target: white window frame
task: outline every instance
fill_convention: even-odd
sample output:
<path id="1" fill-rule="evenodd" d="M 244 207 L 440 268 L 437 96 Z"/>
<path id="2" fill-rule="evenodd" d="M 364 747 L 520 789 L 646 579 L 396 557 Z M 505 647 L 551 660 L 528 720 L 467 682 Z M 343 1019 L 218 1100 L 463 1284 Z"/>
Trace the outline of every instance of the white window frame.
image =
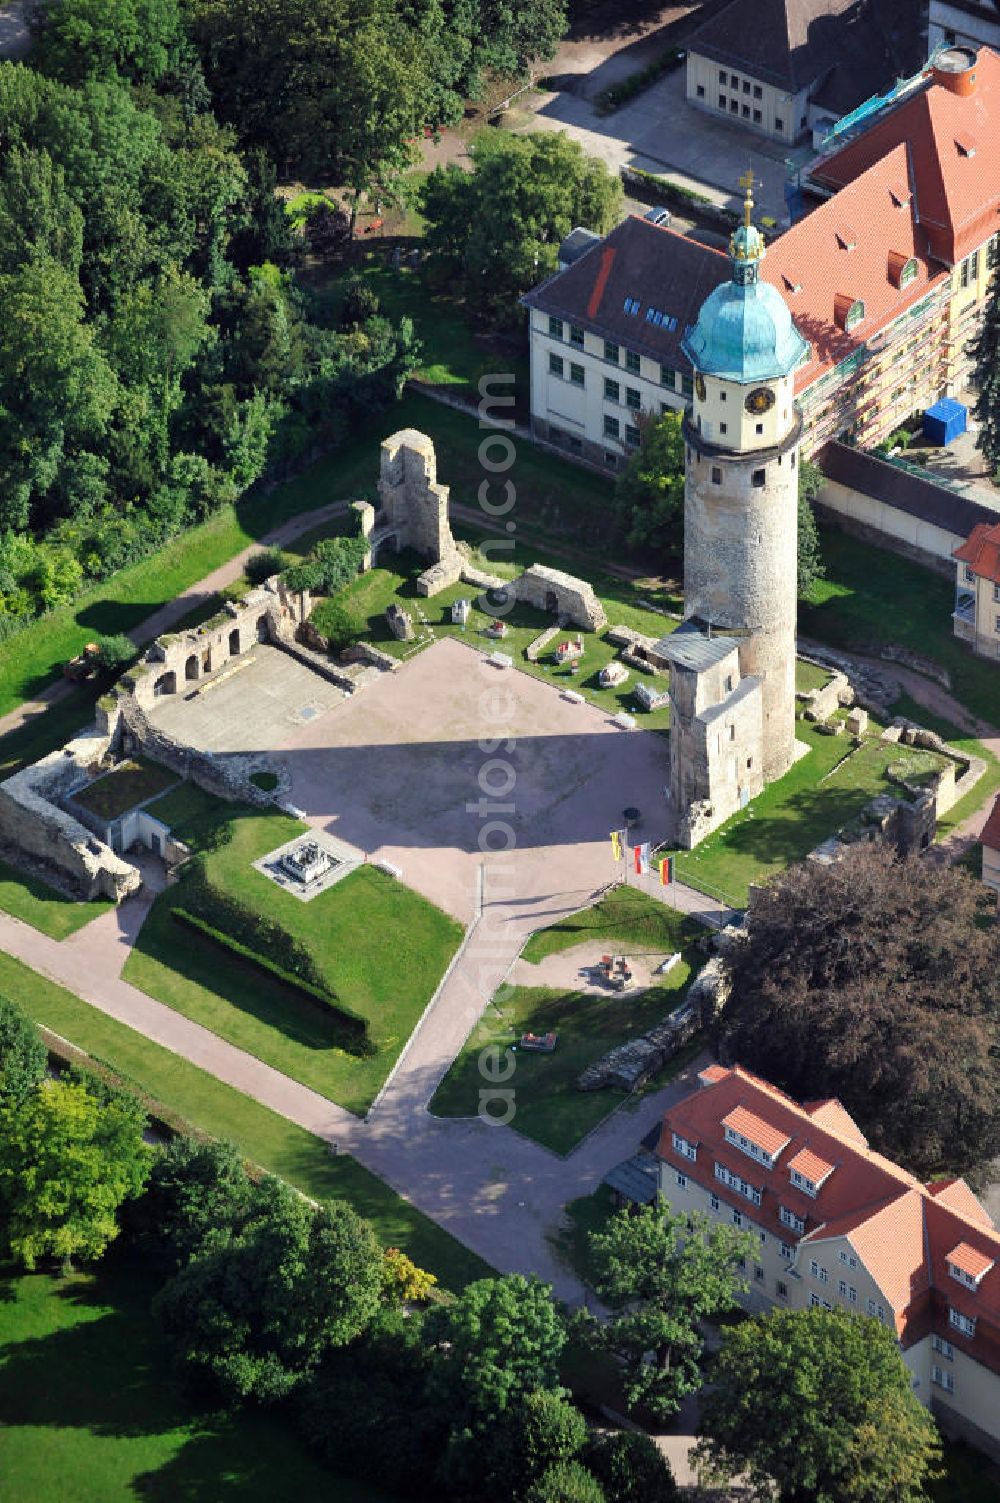
<path id="1" fill-rule="evenodd" d="M 788 1208 L 782 1205 L 779 1209 L 779 1218 L 782 1224 L 786 1226 L 800 1234 L 805 1231 L 805 1221 Z"/>
<path id="2" fill-rule="evenodd" d="M 976 1330 L 976 1319 L 967 1316 L 953 1307 L 949 1307 L 948 1316 L 950 1326 L 966 1337 L 974 1338 Z"/>
<path id="3" fill-rule="evenodd" d="M 954 1345 L 948 1340 L 935 1333 L 932 1336 L 932 1350 L 946 1359 L 950 1361 L 954 1359 Z"/>
<path id="4" fill-rule="evenodd" d="M 676 1132 L 672 1132 L 672 1141 L 674 1149 L 682 1156 L 693 1162 L 697 1160 L 697 1147 L 684 1137 Z"/>

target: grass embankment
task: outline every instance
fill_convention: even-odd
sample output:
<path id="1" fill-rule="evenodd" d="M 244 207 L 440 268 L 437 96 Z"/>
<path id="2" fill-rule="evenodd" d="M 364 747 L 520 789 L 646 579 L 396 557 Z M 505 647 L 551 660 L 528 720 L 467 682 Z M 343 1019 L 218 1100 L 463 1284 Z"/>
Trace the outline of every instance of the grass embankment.
<path id="1" fill-rule="evenodd" d="M 654 986 L 641 993 L 595 993 L 523 985 L 502 987 L 489 1005 L 432 1099 L 431 1110 L 442 1116 L 468 1117 L 477 1113 L 483 1081 L 478 1062 L 483 1048 L 497 1045 L 502 1052 L 517 1043 L 523 1032 L 559 1034 L 553 1054 L 532 1053 L 517 1049 L 507 1058 L 516 1068 L 503 1085 L 514 1092 L 515 1114 L 510 1124 L 526 1136 L 560 1154 L 569 1154 L 581 1139 L 629 1097 L 617 1091 L 580 1092 L 575 1085 L 580 1072 L 619 1043 L 638 1037 L 681 1003 L 696 957 L 691 948 L 701 926 L 643 893 L 619 888 L 604 902 L 533 938 L 524 956 L 536 960 L 588 938 L 595 940 L 595 961 L 599 942 L 615 946 L 617 952 L 666 954 L 681 950 L 685 958 Z M 688 1061 L 699 1045 L 693 1044 L 677 1055 L 645 1089 L 656 1089 Z M 551 948 L 543 943 L 552 934 Z"/>
<path id="2" fill-rule="evenodd" d="M 251 1161 L 279 1176 L 315 1200 L 343 1198 L 372 1223 L 383 1245 L 401 1247 L 420 1265 L 435 1273 L 443 1288 L 455 1290 L 490 1271 L 487 1265 L 348 1155 L 331 1155 L 327 1143 L 119 1022 L 102 1013 L 0 951 L 0 993 L 11 996 L 35 1020 L 124 1075 L 142 1091 L 188 1123 L 210 1135 L 234 1142 Z"/>
<path id="3" fill-rule="evenodd" d="M 3 1496 L 26 1503 L 123 1503 L 238 1497 L 248 1503 L 266 1503 L 277 1497 L 323 1497 L 333 1503 L 390 1503 L 385 1493 L 329 1473 L 310 1458 L 286 1419 L 264 1412 L 207 1413 L 196 1408 L 170 1374 L 169 1355 L 148 1308 L 157 1284 L 140 1272 L 106 1261 L 97 1275 L 79 1274 L 61 1280 L 39 1273 L 0 1281 L 0 1468 Z"/>
<path id="4" fill-rule="evenodd" d="M 878 729 L 855 751 L 847 738 L 823 735 L 809 721 L 796 721 L 796 737 L 811 748 L 782 778 L 771 784 L 744 810 L 733 816 L 692 850 L 676 853 L 675 871 L 680 879 L 736 907 L 745 907 L 749 884 L 763 882 L 806 854 L 853 820 L 876 794 L 900 791 L 885 775 L 889 765 L 913 763 L 915 768 L 926 771 L 926 754 L 878 741 Z"/>
<path id="5" fill-rule="evenodd" d="M 884 645 L 904 645 L 948 670 L 953 696 L 990 725 L 1000 724 L 1000 690 L 996 665 L 973 654 L 954 637 L 952 627 L 955 588 L 954 582 L 906 559 L 841 532 L 823 528 L 821 539 L 826 578 L 815 587 L 811 602 L 799 606 L 799 631 L 804 635 L 846 650 L 877 656 Z"/>
<path id="6" fill-rule="evenodd" d="M 54 939 L 62 941 L 114 905 L 102 899 L 91 902 L 81 902 L 65 896 L 41 881 L 21 873 L 0 860 L 0 910 L 28 924 Z"/>
<path id="7" fill-rule="evenodd" d="M 362 866 L 307 903 L 280 889 L 251 863 L 308 828 L 279 813 L 263 813 L 220 803 L 190 786 L 159 800 L 151 809 L 187 844 L 206 853 L 208 881 L 277 922 L 309 950 L 329 986 L 348 1011 L 367 1020 L 371 1054 L 347 1052 L 331 1011 L 298 995 L 276 979 L 241 964 L 208 937 L 180 927 L 171 913 L 186 903 L 183 880 L 159 895 L 122 973 L 129 982 L 251 1054 L 352 1111 L 363 1113 L 373 1100 L 436 987 L 461 938 L 461 926 L 418 894 L 372 867 Z"/>

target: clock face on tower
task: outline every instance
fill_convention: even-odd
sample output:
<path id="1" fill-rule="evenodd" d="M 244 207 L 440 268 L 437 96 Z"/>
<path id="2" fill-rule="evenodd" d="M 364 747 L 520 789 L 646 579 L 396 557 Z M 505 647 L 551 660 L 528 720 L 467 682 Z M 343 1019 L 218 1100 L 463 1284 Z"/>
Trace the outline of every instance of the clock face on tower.
<path id="1" fill-rule="evenodd" d="M 745 399 L 745 406 L 747 411 L 752 414 L 761 415 L 767 412 L 775 403 L 775 393 L 768 387 L 759 387 L 752 390 Z"/>
<path id="2" fill-rule="evenodd" d="M 701 373 L 697 373 L 695 379 L 695 389 L 697 397 L 700 401 L 704 401 L 706 396 L 706 385 L 703 377 Z"/>

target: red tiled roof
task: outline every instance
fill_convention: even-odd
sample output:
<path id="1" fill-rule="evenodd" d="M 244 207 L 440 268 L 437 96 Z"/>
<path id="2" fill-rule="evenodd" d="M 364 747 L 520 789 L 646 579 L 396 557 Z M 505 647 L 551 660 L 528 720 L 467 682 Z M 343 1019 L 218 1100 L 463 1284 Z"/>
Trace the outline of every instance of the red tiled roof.
<path id="1" fill-rule="evenodd" d="M 990 1229 L 994 1226 L 989 1215 L 962 1178 L 956 1178 L 927 1184 L 928 1193 L 940 1203 L 955 1211 L 960 1215 Z M 998 795 L 998 805 L 1000 805 L 1000 795 Z"/>
<path id="2" fill-rule="evenodd" d="M 808 1242 L 810 1248 L 837 1237 L 847 1238 L 893 1310 L 897 1332 L 906 1346 L 935 1329 L 951 1339 L 946 1317 L 949 1306 L 977 1320 L 975 1336 L 967 1339 L 969 1355 L 1000 1373 L 1000 1235 L 964 1181 L 955 1179 L 926 1186 L 901 1167 L 868 1148 L 861 1132 L 840 1103 L 829 1099 L 802 1105 L 738 1066 L 699 1073 L 703 1084 L 664 1114 L 657 1155 L 743 1213 L 748 1221 L 789 1243 Z M 767 1133 L 768 1143 L 789 1142 L 790 1153 L 773 1167 L 762 1166 L 725 1140 L 726 1124 L 757 1143 Z M 978 1290 L 968 1289 L 948 1273 L 949 1256 L 960 1246 L 964 1262 L 985 1269 Z M 792 1165 L 817 1182 L 804 1165 L 836 1166 L 812 1198 L 790 1184 Z M 715 1176 L 715 1162 L 741 1175 L 760 1192 L 760 1206 Z M 672 1148 L 673 1131 L 700 1145 L 697 1161 L 681 1158 Z M 782 1206 L 802 1219 L 806 1230 L 799 1236 L 781 1222 Z"/>
<path id="3" fill-rule="evenodd" d="M 789 1140 L 789 1135 L 754 1113 L 738 1105 L 722 1121 L 722 1125 L 745 1137 L 759 1148 L 773 1156 L 779 1153 Z"/>
<path id="4" fill-rule="evenodd" d="M 730 1072 L 728 1069 L 717 1064 L 711 1064 L 698 1073 L 698 1079 L 707 1084 L 716 1082 L 726 1077 Z"/>
<path id="5" fill-rule="evenodd" d="M 835 1165 L 815 1154 L 811 1149 L 804 1147 L 797 1152 L 788 1162 L 787 1166 L 790 1172 L 794 1170 L 807 1179 L 815 1186 L 819 1186 L 833 1171 Z"/>
<path id="6" fill-rule="evenodd" d="M 967 1242 L 959 1242 L 946 1256 L 946 1262 L 978 1281 L 991 1269 L 996 1261 L 995 1257 L 991 1257 L 980 1249 L 972 1247 Z"/>
<path id="7" fill-rule="evenodd" d="M 904 143 L 909 143 L 916 202 L 932 253 L 948 265 L 958 263 L 1000 227 L 1000 56 L 984 46 L 977 55 L 975 88 L 963 96 L 933 81 L 812 170 L 813 180 L 831 189 L 843 189 Z"/>
<path id="8" fill-rule="evenodd" d="M 813 1120 L 822 1126 L 828 1127 L 832 1132 L 851 1141 L 862 1148 L 868 1148 L 868 1141 L 848 1112 L 836 1098 L 828 1098 L 814 1102 L 805 1103 L 803 1108 Z"/>
<path id="9" fill-rule="evenodd" d="M 791 228 L 769 247 L 760 274 L 785 296 L 798 329 L 810 343 L 811 356 L 796 374 L 796 392 L 805 389 L 821 374 L 871 342 L 872 337 L 944 280 L 948 273 L 930 263 L 927 238 L 912 201 L 900 206 L 893 192 L 907 175 L 907 147 L 901 143 Z M 914 259 L 918 275 L 900 288 L 889 255 L 897 268 Z M 844 326 L 847 312 L 856 300 L 864 304 L 864 318 L 849 332 Z M 790 293 L 789 281 L 799 289 Z"/>
<path id="10" fill-rule="evenodd" d="M 1000 851 L 1000 795 L 998 795 L 993 808 L 981 832 L 980 839 L 983 845 L 994 851 Z"/>
<path id="11" fill-rule="evenodd" d="M 969 565 L 975 574 L 1000 584 L 1000 521 L 993 525 L 983 523 L 976 526 L 964 543 L 954 550 L 953 557 Z"/>

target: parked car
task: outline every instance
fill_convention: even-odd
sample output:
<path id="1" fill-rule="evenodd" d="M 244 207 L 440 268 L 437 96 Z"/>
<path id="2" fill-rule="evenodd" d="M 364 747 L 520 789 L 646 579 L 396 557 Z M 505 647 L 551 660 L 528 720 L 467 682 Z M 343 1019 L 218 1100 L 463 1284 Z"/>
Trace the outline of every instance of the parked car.
<path id="1" fill-rule="evenodd" d="M 662 226 L 669 225 L 671 221 L 671 214 L 669 210 L 661 206 L 654 206 L 646 211 L 644 218 L 655 225 Z"/>

